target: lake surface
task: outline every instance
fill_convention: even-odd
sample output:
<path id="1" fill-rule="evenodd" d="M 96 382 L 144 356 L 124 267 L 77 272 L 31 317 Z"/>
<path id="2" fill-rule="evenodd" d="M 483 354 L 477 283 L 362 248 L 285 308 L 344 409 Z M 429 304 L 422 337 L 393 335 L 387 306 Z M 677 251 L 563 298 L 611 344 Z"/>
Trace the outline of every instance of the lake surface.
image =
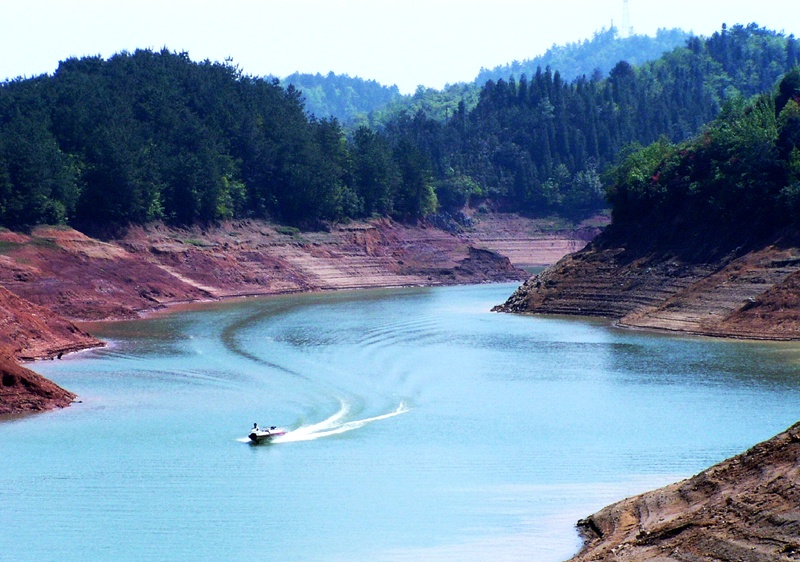
<path id="1" fill-rule="evenodd" d="M 687 477 L 780 432 L 800 418 L 800 346 L 658 335 L 615 329 L 605 322 L 496 314 L 488 310 L 512 293 L 514 285 L 368 291 L 236 301 L 136 321 L 105 324 L 95 331 L 110 347 L 34 364 L 33 368 L 78 394 L 82 402 L 64 410 L 0 422 L 0 560 L 174 560 L 375 561 L 565 560 L 580 548 L 575 521 L 618 499 Z M 291 431 L 272 445 L 250 446 L 245 438 L 252 423 L 287 426 Z"/>

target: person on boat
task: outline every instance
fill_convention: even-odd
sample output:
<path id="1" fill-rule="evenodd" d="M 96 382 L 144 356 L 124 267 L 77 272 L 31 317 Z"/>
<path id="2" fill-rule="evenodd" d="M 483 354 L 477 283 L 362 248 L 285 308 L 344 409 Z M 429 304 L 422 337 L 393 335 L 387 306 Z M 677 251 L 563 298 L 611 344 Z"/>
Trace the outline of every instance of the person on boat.
<path id="1" fill-rule="evenodd" d="M 255 432 L 261 431 L 257 423 L 254 423 L 252 431 Z"/>

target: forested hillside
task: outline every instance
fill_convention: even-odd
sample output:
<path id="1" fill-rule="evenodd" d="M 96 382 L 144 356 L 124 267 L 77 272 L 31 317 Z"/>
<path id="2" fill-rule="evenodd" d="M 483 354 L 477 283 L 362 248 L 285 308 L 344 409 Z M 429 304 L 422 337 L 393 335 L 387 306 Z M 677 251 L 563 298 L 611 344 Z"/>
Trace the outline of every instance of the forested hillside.
<path id="1" fill-rule="evenodd" d="M 581 77 L 572 82 L 565 81 L 558 70 L 540 69 L 533 76 L 487 83 L 482 89 L 477 106 L 470 112 L 463 103 L 444 123 L 420 113 L 403 115 L 385 127 L 388 138 L 410 138 L 426 153 L 433 165 L 439 200 L 456 206 L 475 194 L 504 202 L 512 209 L 537 214 L 553 212 L 576 218 L 604 206 L 601 174 L 631 142 L 647 145 L 662 137 L 674 143 L 696 134 L 728 104 L 741 104 L 743 98 L 772 89 L 781 76 L 800 61 L 797 40 L 753 25 L 724 29 L 708 38 L 691 37 L 686 46 L 674 50 L 655 61 L 636 67 L 623 61 L 616 64 L 607 79 Z"/>
<path id="2" fill-rule="evenodd" d="M 364 131 L 348 147 L 337 121 L 310 119 L 305 115 L 298 90 L 281 88 L 277 81 L 248 77 L 228 63 L 192 62 L 186 54 L 142 50 L 120 54 L 105 60 L 98 57 L 64 60 L 53 75 L 5 82 L 0 88 L 0 226 L 16 229 L 39 223 L 67 223 L 87 229 L 162 219 L 177 224 L 241 217 L 266 217 L 297 224 L 357 216 L 375 210 L 409 219 L 431 211 L 436 206 L 425 163 L 415 146 L 405 142 L 391 148 L 385 139 Z"/>
<path id="3" fill-rule="evenodd" d="M 694 135 L 723 109 L 739 106 L 747 96 L 769 90 L 799 59 L 796 39 L 753 26 L 727 28 L 707 39 L 693 38 L 684 46 L 640 67 L 618 62 L 606 80 L 597 76 L 566 82 L 558 71 L 540 69 L 531 77 L 486 83 L 472 111 L 462 102 L 441 119 L 404 112 L 377 131 L 362 126 L 347 137 L 337 120 L 308 117 L 296 88 L 283 89 L 277 81 L 249 77 L 230 63 L 192 62 L 185 53 L 142 50 L 105 59 L 93 57 L 64 60 L 54 74 L 0 84 L 0 226 L 17 229 L 40 223 L 65 223 L 91 230 L 161 219 L 177 225 L 242 217 L 260 217 L 300 225 L 382 214 L 406 221 L 488 198 L 501 208 L 537 215 L 555 213 L 577 219 L 605 206 L 602 173 L 630 143 L 650 144 L 661 137 L 675 143 Z"/>
<path id="4" fill-rule="evenodd" d="M 291 85 L 296 89 L 301 91 L 306 112 L 319 118 L 335 118 L 342 122 L 347 122 L 360 115 L 365 115 L 377 110 L 402 97 L 396 85 L 384 86 L 373 80 L 366 80 L 346 75 L 338 75 L 330 72 L 326 75 L 293 73 L 280 81 L 285 88 Z"/>
<path id="5" fill-rule="evenodd" d="M 797 340 L 800 336 L 800 119 L 800 68 L 796 67 L 782 78 L 776 91 L 726 105 L 721 115 L 690 140 L 673 144 L 665 139 L 630 153 L 609 172 L 613 219 L 611 225 L 584 249 L 567 256 L 520 287 L 498 310 L 506 311 L 605 316 L 624 326 L 740 338 Z"/>
<path id="6" fill-rule="evenodd" d="M 634 66 L 657 59 L 663 54 L 685 44 L 692 34 L 679 29 L 659 29 L 654 37 L 643 35 L 632 35 L 628 37 L 620 37 L 617 28 L 601 29 L 590 39 L 565 45 L 554 45 L 542 55 L 521 61 L 516 61 L 490 69 L 482 69 L 474 83 L 482 85 L 491 80 L 507 80 L 512 77 L 518 80 L 522 75 L 533 76 L 539 67 L 557 69 L 564 80 L 571 81 L 584 75 L 590 78 L 596 71 L 605 77 L 619 61 L 625 61 Z"/>
<path id="7" fill-rule="evenodd" d="M 400 95 L 395 87 L 386 87 L 373 82 L 331 73 L 325 76 L 320 75 L 294 74 L 282 80 L 283 85 L 292 84 L 303 92 L 307 111 L 319 117 L 334 116 L 347 126 L 369 125 L 374 128 L 380 128 L 403 112 L 414 114 L 420 111 L 427 117 L 443 121 L 455 112 L 462 100 L 468 110 L 473 109 L 479 100 L 480 90 L 487 81 L 513 78 L 517 81 L 523 74 L 530 78 L 540 68 L 558 69 L 563 80 L 570 81 L 583 75 L 591 77 L 597 73 L 602 79 L 621 59 L 635 66 L 658 58 L 664 53 L 684 44 L 692 35 L 678 29 L 659 29 L 655 37 L 640 35 L 622 38 L 615 27 L 597 32 L 591 39 L 562 46 L 555 45 L 541 56 L 488 69 L 482 69 L 473 82 L 446 85 L 443 89 L 428 88 L 420 85 L 412 95 Z"/>
<path id="8" fill-rule="evenodd" d="M 776 94 L 762 94 L 749 101 L 727 105 L 724 112 L 698 136 L 682 143 L 674 144 L 663 140 L 629 154 L 609 175 L 612 182 L 608 197 L 613 205 L 613 226 L 618 235 L 642 241 L 640 234 L 647 231 L 647 244 L 676 243 L 680 246 L 699 248 L 712 230 L 716 239 L 731 240 L 736 244 L 766 235 L 771 236 L 790 225 L 800 223 L 800 69 L 796 67 L 782 79 Z"/>

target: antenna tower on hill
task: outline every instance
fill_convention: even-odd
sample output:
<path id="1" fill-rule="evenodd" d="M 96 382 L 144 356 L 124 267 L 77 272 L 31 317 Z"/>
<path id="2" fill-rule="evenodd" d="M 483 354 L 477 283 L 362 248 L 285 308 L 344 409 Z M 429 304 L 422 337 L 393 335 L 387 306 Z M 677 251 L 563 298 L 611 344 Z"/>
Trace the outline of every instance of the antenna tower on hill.
<path id="1" fill-rule="evenodd" d="M 630 17 L 629 4 L 629 0 L 623 0 L 623 10 L 622 25 L 621 34 L 625 37 L 629 37 L 633 35 L 633 28 L 631 24 Z"/>

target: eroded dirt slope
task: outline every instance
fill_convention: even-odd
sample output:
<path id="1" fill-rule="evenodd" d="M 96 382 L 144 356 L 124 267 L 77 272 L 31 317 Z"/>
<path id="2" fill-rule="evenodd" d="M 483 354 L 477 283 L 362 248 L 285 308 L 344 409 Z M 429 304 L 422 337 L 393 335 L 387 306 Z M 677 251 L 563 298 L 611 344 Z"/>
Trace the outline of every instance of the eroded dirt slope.
<path id="1" fill-rule="evenodd" d="M 747 251 L 733 252 L 710 261 L 687 260 L 668 250 L 643 254 L 630 251 L 625 247 L 592 243 L 581 251 L 567 256 L 540 274 L 526 281 L 497 311 L 524 312 L 602 316 L 617 320 L 620 325 L 709 335 L 761 339 L 800 339 L 800 248 L 791 245 L 769 244 Z"/>
<path id="2" fill-rule="evenodd" d="M 66 407 L 74 399 L 74 395 L 17 363 L 18 360 L 26 360 L 58 357 L 64 353 L 101 345 L 101 342 L 79 329 L 73 324 L 49 310 L 31 303 L 0 287 L 0 415 L 38 411 L 58 407 Z"/>
<path id="3" fill-rule="evenodd" d="M 542 267 L 553 264 L 566 255 L 580 250 L 597 235 L 608 222 L 608 217 L 602 216 L 595 217 L 569 230 L 559 230 L 547 219 L 533 220 L 513 214 L 489 213 L 472 215 L 473 223 L 467 234 L 476 245 L 488 248 L 508 257 L 515 265 Z"/>
<path id="4" fill-rule="evenodd" d="M 156 265 L 129 252 L 118 245 L 90 238 L 72 228 L 38 228 L 29 235 L 8 232 L 0 233 L 0 285 L 26 299 L 71 319 L 94 320 L 109 318 L 132 318 L 141 310 L 151 309 L 170 302 L 208 298 L 208 293 L 182 281 Z"/>
<path id="5" fill-rule="evenodd" d="M 5 289 L 0 286 L 0 351 L 19 360 L 29 360 L 55 357 L 62 354 L 102 345 L 100 341 L 81 330 L 72 323 L 49 310 L 29 302 Z"/>
<path id="6" fill-rule="evenodd" d="M 76 396 L 36 373 L 16 363 L 7 350 L 0 350 L 0 415 L 16 414 L 41 411 L 68 406 Z"/>
<path id="7" fill-rule="evenodd" d="M 320 290 L 470 283 L 526 279 L 527 275 L 517 266 L 549 263 L 585 243 L 586 233 L 547 234 L 537 229 L 535 221 L 511 215 L 489 215 L 469 231 L 451 233 L 425 225 L 411 226 L 383 220 L 332 226 L 329 231 L 304 232 L 259 221 L 239 221 L 206 228 L 177 229 L 158 224 L 132 228 L 121 238 L 102 242 L 69 228 L 40 227 L 27 235 L 0 231 L 0 285 L 24 298 L 72 320 L 124 319 L 173 303 L 249 295 L 263 295 Z M 512 250 L 520 239 L 531 243 L 527 251 Z M 505 249 L 515 256 L 513 261 L 501 254 Z"/>
<path id="8" fill-rule="evenodd" d="M 786 562 L 800 559 L 800 422 L 784 432 L 738 456 L 725 461 L 687 480 L 616 503 L 578 523 L 585 540 L 585 548 L 570 562 L 608 561 L 715 562 L 729 561 L 750 562 Z"/>
<path id="9" fill-rule="evenodd" d="M 332 226 L 329 231 L 304 232 L 259 221 L 240 221 L 204 228 L 176 229 L 157 224 L 129 229 L 122 238 L 106 241 L 96 240 L 70 228 L 40 227 L 27 234 L 0 231 L 0 345 L 6 345 L 9 356 L 21 360 L 54 356 L 102 344 L 66 320 L 95 320 L 128 318 L 175 303 L 249 295 L 264 295 L 294 292 L 379 287 L 473 283 L 524 279 L 527 275 L 518 266 L 552 261 L 585 242 L 580 234 L 544 234 L 534 221 L 510 215 L 489 215 L 470 231 L 450 232 L 426 225 L 409 226 L 383 220 Z M 23 411 L 43 405 L 62 405 L 63 401 L 48 400 L 52 390 L 9 370 L 1 400 L 10 411 Z M 523 252 L 517 241 L 545 240 Z M 510 249 L 516 262 L 496 251 Z"/>
<path id="10" fill-rule="evenodd" d="M 431 228 L 411 227 L 385 220 L 336 226 L 329 231 L 301 232 L 256 221 L 242 221 L 213 228 L 177 230 L 154 225 L 132 229 L 117 243 L 132 255 L 150 262 L 215 297 L 307 291 L 418 285 L 433 285 L 520 279 L 525 275 L 501 255 L 483 255 L 483 267 L 464 267 L 475 260 L 475 250 L 470 239 Z"/>

